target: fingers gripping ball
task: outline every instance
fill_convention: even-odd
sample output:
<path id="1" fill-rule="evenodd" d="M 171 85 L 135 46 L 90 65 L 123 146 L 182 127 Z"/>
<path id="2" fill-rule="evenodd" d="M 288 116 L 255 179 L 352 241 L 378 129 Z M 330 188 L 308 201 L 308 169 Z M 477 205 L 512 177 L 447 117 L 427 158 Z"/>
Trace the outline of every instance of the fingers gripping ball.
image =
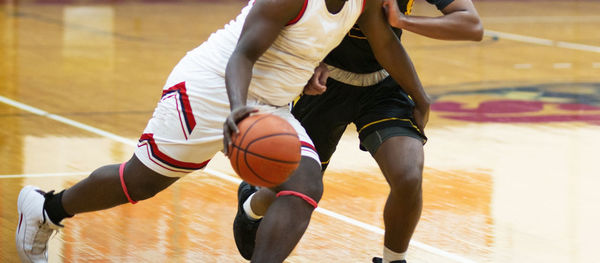
<path id="1" fill-rule="evenodd" d="M 245 181 L 255 186 L 272 187 L 280 184 L 284 182 L 298 166 L 301 158 L 300 150 L 301 146 L 297 133 L 291 125 L 284 119 L 275 115 L 269 114 L 258 114 L 247 117 L 238 124 L 239 134 L 232 134 L 232 144 L 229 149 L 229 158 L 232 166 L 236 173 Z"/>

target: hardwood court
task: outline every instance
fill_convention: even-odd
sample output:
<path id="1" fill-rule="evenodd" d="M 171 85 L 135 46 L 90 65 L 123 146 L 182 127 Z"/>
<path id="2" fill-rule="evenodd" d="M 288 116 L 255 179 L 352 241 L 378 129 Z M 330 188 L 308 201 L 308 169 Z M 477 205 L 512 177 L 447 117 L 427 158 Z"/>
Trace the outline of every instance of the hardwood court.
<path id="1" fill-rule="evenodd" d="M 595 262 L 600 218 L 600 167 L 600 34 L 600 1 L 497 1 L 475 1 L 487 31 L 483 42 L 444 42 L 404 33 L 403 40 L 426 88 L 435 99 L 428 127 L 424 181 L 424 211 L 409 251 L 408 262 Z M 245 2 L 234 0 L 204 1 L 164 1 L 0 0 L 0 262 L 18 262 L 13 237 L 17 222 L 16 201 L 20 187 L 31 183 L 47 190 L 67 188 L 101 165 L 127 160 L 160 95 L 161 88 L 172 67 L 185 54 L 236 15 Z M 65 230 L 50 240 L 50 262 L 244 262 L 236 250 L 231 228 L 236 209 L 236 189 L 239 181 L 222 155 L 216 155 L 207 170 L 190 175 L 150 200 L 95 213 L 83 214 L 67 221 Z M 325 177 L 325 194 L 302 241 L 286 262 L 368 262 L 382 251 L 383 233 L 382 211 L 388 188 L 372 158 L 358 149 L 357 135 L 351 126 L 341 142 Z M 436 9 L 418 0 L 414 8 L 415 15 L 438 15 Z"/>

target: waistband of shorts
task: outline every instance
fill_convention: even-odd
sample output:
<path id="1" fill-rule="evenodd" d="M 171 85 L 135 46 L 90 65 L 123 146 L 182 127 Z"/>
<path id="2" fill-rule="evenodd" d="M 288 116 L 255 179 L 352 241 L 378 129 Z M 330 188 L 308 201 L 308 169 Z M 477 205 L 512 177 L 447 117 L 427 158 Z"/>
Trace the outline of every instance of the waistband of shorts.
<path id="1" fill-rule="evenodd" d="M 389 73 L 384 69 L 375 72 L 362 74 L 358 73 L 355 73 L 343 70 L 330 65 L 327 65 L 329 72 L 329 77 L 339 82 L 350 85 L 364 87 L 368 86 L 372 86 L 382 81 L 389 76 Z"/>

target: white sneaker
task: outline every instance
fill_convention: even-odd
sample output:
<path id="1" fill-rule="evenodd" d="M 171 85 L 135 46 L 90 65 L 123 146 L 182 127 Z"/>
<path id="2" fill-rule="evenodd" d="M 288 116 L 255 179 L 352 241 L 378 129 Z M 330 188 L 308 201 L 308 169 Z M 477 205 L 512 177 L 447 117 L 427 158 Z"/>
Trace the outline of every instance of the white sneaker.
<path id="1" fill-rule="evenodd" d="M 20 192 L 17 205 L 19 218 L 16 233 L 16 245 L 19 256 L 22 262 L 31 262 L 36 263 L 48 261 L 47 256 L 47 247 L 48 241 L 52 233 L 62 227 L 51 222 L 43 208 L 45 199 L 43 191 L 34 186 L 25 186 Z"/>

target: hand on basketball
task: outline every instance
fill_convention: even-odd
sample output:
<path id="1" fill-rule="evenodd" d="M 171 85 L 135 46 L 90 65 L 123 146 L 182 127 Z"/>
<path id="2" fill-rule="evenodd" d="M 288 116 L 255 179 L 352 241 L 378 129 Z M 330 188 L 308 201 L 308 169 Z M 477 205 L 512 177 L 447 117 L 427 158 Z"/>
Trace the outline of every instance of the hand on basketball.
<path id="1" fill-rule="evenodd" d="M 327 68 L 326 64 L 321 62 L 317 68 L 315 68 L 314 74 L 305 86 L 303 93 L 307 95 L 319 95 L 326 91 L 326 83 L 329 76 L 329 72 Z"/>
<path id="2" fill-rule="evenodd" d="M 237 123 L 239 133 L 231 135 L 231 146 L 228 147 L 228 157 L 232 167 L 238 176 L 251 185 L 271 188 L 285 182 L 288 178 L 299 165 L 301 158 L 301 143 L 294 127 L 285 119 L 274 114 L 253 114 Z"/>
<path id="3" fill-rule="evenodd" d="M 224 124 L 223 131 L 224 138 L 223 139 L 224 153 L 227 157 L 229 154 L 229 147 L 231 144 L 231 137 L 233 133 L 239 133 L 239 128 L 238 130 L 237 124 L 243 119 L 247 117 L 252 113 L 258 112 L 258 109 L 248 106 L 242 106 L 232 110 L 230 114 L 226 119 Z"/>

